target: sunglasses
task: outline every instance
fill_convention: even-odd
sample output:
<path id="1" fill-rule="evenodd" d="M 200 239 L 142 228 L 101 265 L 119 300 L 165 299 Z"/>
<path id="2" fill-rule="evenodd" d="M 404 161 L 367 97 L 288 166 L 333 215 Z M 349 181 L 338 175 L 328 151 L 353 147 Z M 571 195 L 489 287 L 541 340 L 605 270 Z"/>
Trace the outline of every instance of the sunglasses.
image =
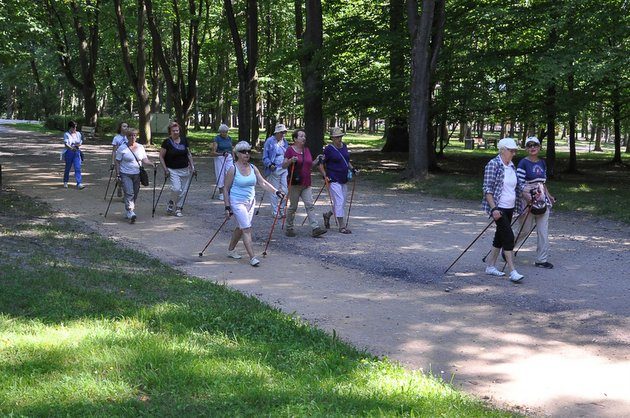
<path id="1" fill-rule="evenodd" d="M 528 148 L 532 148 L 539 147 L 539 144 L 531 143 L 530 144 L 526 144 L 527 149 Z"/>
<path id="2" fill-rule="evenodd" d="M 250 154 L 250 150 L 242 150 L 237 152 L 245 154 Z"/>

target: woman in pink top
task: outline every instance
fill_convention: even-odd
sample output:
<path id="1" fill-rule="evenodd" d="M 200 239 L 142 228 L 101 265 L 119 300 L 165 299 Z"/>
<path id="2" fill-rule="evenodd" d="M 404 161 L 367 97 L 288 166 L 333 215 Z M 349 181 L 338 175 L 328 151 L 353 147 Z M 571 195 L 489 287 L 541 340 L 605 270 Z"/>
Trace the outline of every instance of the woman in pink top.
<path id="1" fill-rule="evenodd" d="M 293 173 L 292 177 L 288 178 L 289 185 L 288 192 L 289 205 L 286 222 L 287 228 L 285 234 L 290 237 L 296 236 L 294 229 L 294 220 L 300 197 L 306 209 L 310 225 L 312 229 L 311 236 L 317 237 L 327 232 L 327 230 L 320 227 L 316 219 L 314 212 L 314 207 L 311 184 L 311 172 L 313 164 L 312 156 L 309 149 L 305 146 L 306 140 L 306 136 L 304 130 L 297 130 L 292 133 L 293 143 L 285 153 L 285 158 L 282 164 L 282 168 L 288 168 L 289 173 Z"/>

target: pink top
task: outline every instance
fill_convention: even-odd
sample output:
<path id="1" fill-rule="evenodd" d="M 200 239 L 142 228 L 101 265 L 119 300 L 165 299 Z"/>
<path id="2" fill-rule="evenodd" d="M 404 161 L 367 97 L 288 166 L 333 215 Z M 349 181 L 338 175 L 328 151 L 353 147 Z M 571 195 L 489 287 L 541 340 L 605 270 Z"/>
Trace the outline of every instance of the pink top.
<path id="1" fill-rule="evenodd" d="M 308 148 L 304 147 L 303 153 L 299 153 L 295 150 L 293 146 L 289 146 L 285 154 L 285 158 L 290 159 L 296 155 L 298 159 L 295 165 L 295 170 L 300 170 L 300 177 L 301 181 L 300 184 L 305 187 L 311 187 L 311 173 L 313 161 L 312 156 Z M 291 166 L 288 166 L 289 177 L 291 173 Z"/>

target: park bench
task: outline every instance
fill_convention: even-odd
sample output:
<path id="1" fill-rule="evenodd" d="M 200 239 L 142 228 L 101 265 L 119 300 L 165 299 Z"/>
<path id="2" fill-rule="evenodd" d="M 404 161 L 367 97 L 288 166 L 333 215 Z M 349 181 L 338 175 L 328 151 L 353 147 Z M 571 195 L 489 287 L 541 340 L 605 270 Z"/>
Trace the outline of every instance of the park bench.
<path id="1" fill-rule="evenodd" d="M 488 149 L 491 144 L 494 148 L 497 148 L 497 143 L 496 139 L 492 139 L 480 137 L 475 137 L 477 138 L 473 138 L 475 145 L 476 143 L 477 149 Z"/>
<path id="2" fill-rule="evenodd" d="M 81 132 L 84 137 L 90 138 L 94 138 L 95 132 L 95 127 L 91 126 L 82 126 L 81 128 Z"/>

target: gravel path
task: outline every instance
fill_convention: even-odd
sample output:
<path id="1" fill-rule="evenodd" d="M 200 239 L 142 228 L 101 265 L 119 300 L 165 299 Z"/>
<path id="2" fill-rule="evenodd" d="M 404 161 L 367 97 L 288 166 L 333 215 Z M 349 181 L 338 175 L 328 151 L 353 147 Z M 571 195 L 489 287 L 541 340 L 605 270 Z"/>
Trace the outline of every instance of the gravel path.
<path id="1" fill-rule="evenodd" d="M 199 179 L 191 187 L 184 218 L 179 219 L 163 216 L 163 208 L 151 219 L 151 188 L 141 191 L 137 224 L 128 226 L 123 219 L 122 203 L 115 199 L 107 219 L 102 218 L 106 205 L 103 196 L 109 172 L 109 146 L 86 145 L 85 191 L 61 188 L 60 140 L 0 127 L 0 158 L 4 184 L 47 201 L 66 215 L 78 217 L 111 239 L 129 242 L 189 273 L 233 287 L 305 319 L 377 355 L 385 355 L 408 366 L 441 375 L 463 389 L 499 405 L 515 406 L 528 414 L 562 416 L 630 416 L 630 261 L 630 226 L 573 213 L 553 213 L 550 223 L 553 271 L 533 267 L 535 239 L 533 235 L 516 259 L 519 271 L 527 276 L 521 286 L 482 274 L 481 258 L 490 247 L 492 227 L 446 276 L 442 272 L 488 223 L 475 202 L 463 202 L 384 190 L 358 177 L 349 236 L 332 231 L 320 238 L 310 238 L 308 225 L 297 229 L 297 238 L 284 237 L 278 229 L 260 268 L 253 269 L 244 261 L 231 261 L 224 256 L 231 227 L 223 229 L 202 259 L 196 256 L 222 221 L 222 202 L 209 200 L 214 178 L 210 160 L 198 158 Z M 272 219 L 266 203 L 253 223 L 257 253 L 262 253 Z M 326 205 L 316 206 L 320 219 Z M 297 224 L 301 223 L 304 211 L 300 206 Z"/>

